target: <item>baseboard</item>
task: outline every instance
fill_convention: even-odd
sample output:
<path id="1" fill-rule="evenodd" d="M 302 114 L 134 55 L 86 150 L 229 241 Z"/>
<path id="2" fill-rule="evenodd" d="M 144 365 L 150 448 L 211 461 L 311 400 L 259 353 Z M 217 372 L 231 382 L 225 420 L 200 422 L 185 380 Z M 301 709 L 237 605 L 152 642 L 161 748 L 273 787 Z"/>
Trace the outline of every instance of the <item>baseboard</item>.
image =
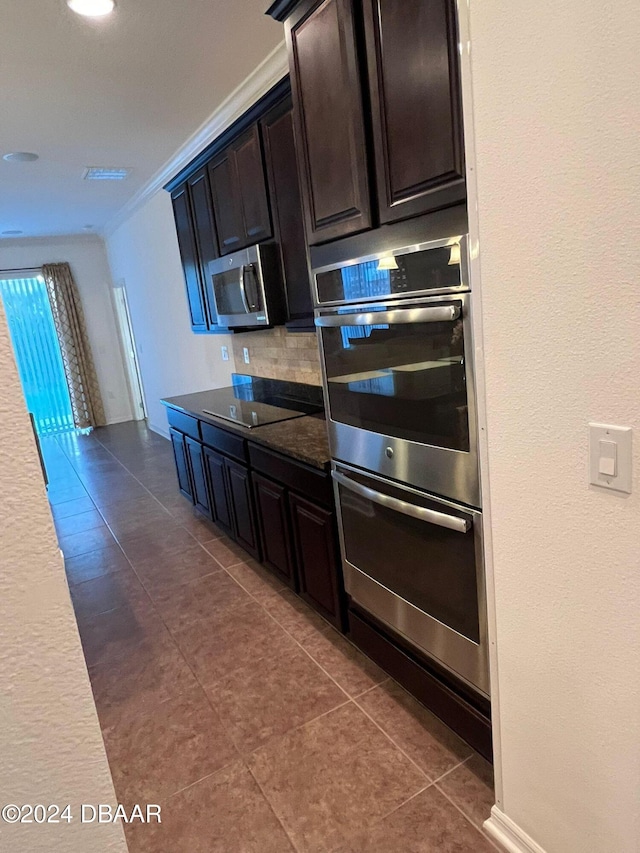
<path id="1" fill-rule="evenodd" d="M 124 423 L 136 420 L 130 413 L 129 415 L 125 415 L 109 418 L 106 425 L 113 425 L 117 424 Z"/>
<path id="2" fill-rule="evenodd" d="M 544 849 L 539 845 L 512 820 L 494 805 L 491 811 L 491 815 L 483 825 L 485 832 L 498 847 L 508 853 L 545 853 Z"/>
<path id="3" fill-rule="evenodd" d="M 147 420 L 147 425 L 150 430 L 160 435 L 170 441 L 170 435 L 167 427 L 162 427 L 158 426 Z"/>

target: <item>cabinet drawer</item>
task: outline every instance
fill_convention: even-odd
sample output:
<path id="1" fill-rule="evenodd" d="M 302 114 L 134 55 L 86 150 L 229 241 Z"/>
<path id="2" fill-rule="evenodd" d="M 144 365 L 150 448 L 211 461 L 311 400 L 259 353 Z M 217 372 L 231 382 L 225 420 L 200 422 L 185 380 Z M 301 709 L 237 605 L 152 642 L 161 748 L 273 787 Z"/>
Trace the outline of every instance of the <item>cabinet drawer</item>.
<path id="1" fill-rule="evenodd" d="M 199 423 L 197 419 L 171 408 L 167 408 L 167 415 L 169 426 L 174 428 L 196 440 L 200 440 L 201 437 L 199 427 Z"/>
<path id="2" fill-rule="evenodd" d="M 201 429 L 202 441 L 209 446 L 225 454 L 242 462 L 248 462 L 246 440 L 240 437 L 201 420 L 200 425 Z"/>
<path id="3" fill-rule="evenodd" d="M 314 501 L 330 508 L 333 506 L 333 495 L 330 477 L 328 473 L 312 468 L 304 464 L 255 444 L 249 443 L 249 456 L 252 467 Z"/>

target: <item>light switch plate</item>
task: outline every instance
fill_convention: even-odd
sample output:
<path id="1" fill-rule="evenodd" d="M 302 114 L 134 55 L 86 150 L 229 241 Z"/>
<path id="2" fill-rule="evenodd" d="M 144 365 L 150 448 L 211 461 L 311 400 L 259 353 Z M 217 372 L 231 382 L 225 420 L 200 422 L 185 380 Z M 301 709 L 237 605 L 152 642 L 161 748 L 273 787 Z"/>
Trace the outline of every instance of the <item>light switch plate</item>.
<path id="1" fill-rule="evenodd" d="M 603 424 L 589 423 L 589 482 L 594 485 L 624 493 L 630 494 L 632 489 L 632 428 Z M 608 470 L 616 470 L 614 475 L 603 473 Z"/>
<path id="2" fill-rule="evenodd" d="M 221 345 L 221 350 L 222 360 L 224 361 L 228 361 L 229 359 L 229 355 L 228 346 L 224 345 L 222 347 Z"/>
<path id="3" fill-rule="evenodd" d="M 249 364 L 250 362 L 250 357 L 249 348 L 247 347 L 243 347 L 243 357 L 244 363 Z"/>

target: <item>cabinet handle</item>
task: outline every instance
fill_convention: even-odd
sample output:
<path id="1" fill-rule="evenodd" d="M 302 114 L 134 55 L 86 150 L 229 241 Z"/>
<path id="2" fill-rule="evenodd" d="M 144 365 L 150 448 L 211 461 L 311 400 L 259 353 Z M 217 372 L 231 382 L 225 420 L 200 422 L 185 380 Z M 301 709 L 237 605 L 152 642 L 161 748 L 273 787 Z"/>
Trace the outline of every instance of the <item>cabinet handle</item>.
<path id="1" fill-rule="evenodd" d="M 223 245 L 227 246 L 236 243 L 240 241 L 240 237 L 231 237 L 223 240 Z"/>
<path id="2" fill-rule="evenodd" d="M 250 236 L 254 236 L 258 234 L 259 234 L 265 230 L 263 226 L 256 226 L 249 229 L 248 228 L 247 235 Z"/>
<path id="3" fill-rule="evenodd" d="M 392 510 L 432 524 L 447 528 L 460 533 L 467 533 L 471 526 L 471 520 L 450 515 L 415 505 L 375 490 L 356 482 L 339 472 L 332 471 L 331 476 L 338 484 L 366 499 Z"/>

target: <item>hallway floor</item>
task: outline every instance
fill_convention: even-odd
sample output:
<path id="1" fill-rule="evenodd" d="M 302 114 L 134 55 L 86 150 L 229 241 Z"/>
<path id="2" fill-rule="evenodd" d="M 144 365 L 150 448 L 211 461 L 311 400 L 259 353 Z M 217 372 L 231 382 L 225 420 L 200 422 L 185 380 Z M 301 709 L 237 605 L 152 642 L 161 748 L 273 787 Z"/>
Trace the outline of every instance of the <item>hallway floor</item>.
<path id="1" fill-rule="evenodd" d="M 130 853 L 455 853 L 489 853 L 495 849 L 479 830 L 493 803 L 490 766 L 257 563 L 193 510 L 178 492 L 170 443 L 133 421 L 99 429 L 89 436 L 64 435 L 43 440 L 51 503 L 117 796 L 120 803 L 161 803 L 163 824 L 126 827 Z"/>

